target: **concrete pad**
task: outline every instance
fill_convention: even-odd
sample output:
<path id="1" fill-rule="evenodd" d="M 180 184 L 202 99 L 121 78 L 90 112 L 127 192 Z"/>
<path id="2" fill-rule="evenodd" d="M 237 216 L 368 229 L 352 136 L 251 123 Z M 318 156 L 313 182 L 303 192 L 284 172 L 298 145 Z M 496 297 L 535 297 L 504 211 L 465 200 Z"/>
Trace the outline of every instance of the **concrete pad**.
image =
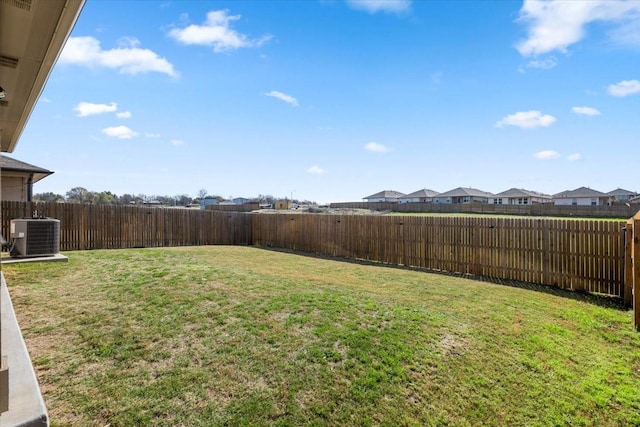
<path id="1" fill-rule="evenodd" d="M 7 361 L 9 381 L 9 410 L 0 414 L 0 426 L 4 427 L 49 426 L 49 421 L 47 412 L 44 402 L 28 351 L 19 327 L 4 278 L 0 272 L 0 302 L 2 351 Z"/>
<path id="2" fill-rule="evenodd" d="M 1 264 L 23 263 L 32 262 L 68 262 L 68 257 L 59 253 L 52 255 L 48 256 L 26 257 L 17 258 L 9 257 L 10 258 L 3 257 L 0 261 Z"/>

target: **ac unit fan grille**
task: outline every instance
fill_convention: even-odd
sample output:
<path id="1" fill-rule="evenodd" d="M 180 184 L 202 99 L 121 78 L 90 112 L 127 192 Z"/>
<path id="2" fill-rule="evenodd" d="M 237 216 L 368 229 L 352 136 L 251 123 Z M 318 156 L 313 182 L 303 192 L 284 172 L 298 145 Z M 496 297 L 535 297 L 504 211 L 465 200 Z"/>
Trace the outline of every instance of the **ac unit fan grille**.
<path id="1" fill-rule="evenodd" d="M 41 222 L 37 221 L 32 221 L 27 224 L 27 230 L 28 238 L 26 244 L 26 253 L 31 255 L 54 254 L 59 253 L 59 229 L 54 223 L 45 221 Z"/>

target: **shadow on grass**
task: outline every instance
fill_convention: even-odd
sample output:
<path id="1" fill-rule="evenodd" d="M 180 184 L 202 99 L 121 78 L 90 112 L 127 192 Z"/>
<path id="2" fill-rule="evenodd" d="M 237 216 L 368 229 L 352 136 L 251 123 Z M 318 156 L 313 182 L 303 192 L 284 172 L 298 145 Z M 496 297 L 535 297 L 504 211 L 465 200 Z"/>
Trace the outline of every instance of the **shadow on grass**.
<path id="1" fill-rule="evenodd" d="M 448 271 L 406 266 L 381 262 L 327 255 L 279 248 L 262 246 L 255 246 L 261 249 L 282 253 L 287 253 L 314 258 L 361 265 L 376 266 L 428 273 L 437 274 L 507 286 L 539 292 L 583 302 L 603 307 L 626 311 L 631 309 L 624 305 L 623 299 L 618 297 L 602 294 L 592 293 L 584 291 L 576 291 L 564 289 L 551 285 L 546 285 L 520 281 L 480 276 L 466 273 L 452 272 Z"/>

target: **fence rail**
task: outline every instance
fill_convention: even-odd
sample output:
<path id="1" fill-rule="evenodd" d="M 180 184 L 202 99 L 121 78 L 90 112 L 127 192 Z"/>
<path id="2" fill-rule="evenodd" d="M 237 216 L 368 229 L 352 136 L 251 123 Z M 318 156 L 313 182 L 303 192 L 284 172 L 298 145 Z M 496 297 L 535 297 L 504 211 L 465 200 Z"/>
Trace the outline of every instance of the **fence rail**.
<path id="1" fill-rule="evenodd" d="M 409 213 L 413 212 L 420 213 L 464 213 L 487 214 L 498 214 L 534 216 L 577 217 L 602 218 L 630 218 L 640 210 L 640 205 L 610 205 L 588 206 L 563 206 L 550 203 L 526 205 L 502 205 L 483 203 L 445 204 L 411 202 L 407 203 L 381 202 L 348 202 L 346 203 L 331 203 L 331 208 L 364 209 Z"/>
<path id="2" fill-rule="evenodd" d="M 61 251 L 72 250 L 223 244 L 230 245 L 257 245 L 430 269 L 464 273 L 502 279 L 523 281 L 617 296 L 631 304 L 631 292 L 625 286 L 625 265 L 629 274 L 629 267 L 625 252 L 625 221 L 527 218 L 404 216 L 320 215 L 292 213 L 260 214 L 152 207 L 16 202 L 2 201 L 2 235 L 9 237 L 10 220 L 37 215 L 60 219 L 60 247 Z"/>

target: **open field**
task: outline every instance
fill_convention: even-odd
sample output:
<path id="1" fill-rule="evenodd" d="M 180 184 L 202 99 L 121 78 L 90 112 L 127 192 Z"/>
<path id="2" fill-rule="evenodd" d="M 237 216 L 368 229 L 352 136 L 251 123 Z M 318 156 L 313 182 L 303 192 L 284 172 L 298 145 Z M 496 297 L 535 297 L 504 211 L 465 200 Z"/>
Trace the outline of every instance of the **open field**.
<path id="1" fill-rule="evenodd" d="M 613 221 L 617 222 L 622 220 L 626 220 L 629 218 L 597 217 L 562 216 L 539 216 L 525 215 L 503 214 L 468 213 L 438 213 L 418 212 L 414 213 L 404 212 L 385 212 L 384 215 L 395 216 L 416 216 L 439 217 L 456 217 L 489 218 L 514 218 L 545 219 L 568 220 L 577 220 L 581 221 L 588 220 L 596 220 Z"/>
<path id="2" fill-rule="evenodd" d="M 640 425 L 640 335 L 633 331 L 630 310 L 558 290 L 548 293 L 408 270 L 316 258 L 249 247 L 209 246 L 193 247 L 66 252 L 70 263 L 11 264 L 2 267 L 41 386 L 53 426 L 203 425 L 317 425 L 495 425 L 499 426 L 594 425 L 603 426 Z"/>

